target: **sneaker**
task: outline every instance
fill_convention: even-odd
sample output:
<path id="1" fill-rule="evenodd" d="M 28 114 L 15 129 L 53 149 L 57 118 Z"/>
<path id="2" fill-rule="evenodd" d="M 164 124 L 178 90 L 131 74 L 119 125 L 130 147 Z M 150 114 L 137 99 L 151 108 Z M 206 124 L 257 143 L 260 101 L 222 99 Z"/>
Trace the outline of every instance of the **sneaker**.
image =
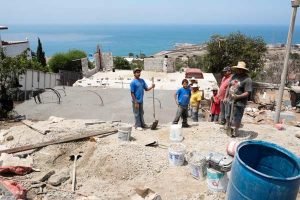
<path id="1" fill-rule="evenodd" d="M 182 128 L 189 128 L 191 126 L 188 124 L 182 124 Z"/>
<path id="2" fill-rule="evenodd" d="M 139 127 L 134 128 L 138 131 L 143 131 L 143 128 Z"/>
<path id="3" fill-rule="evenodd" d="M 225 121 L 222 121 L 218 124 L 223 125 L 227 124 L 226 123 Z"/>
<path id="4" fill-rule="evenodd" d="M 146 129 L 150 127 L 146 124 L 145 124 L 141 126 L 143 127 L 141 128 L 145 128 Z"/>

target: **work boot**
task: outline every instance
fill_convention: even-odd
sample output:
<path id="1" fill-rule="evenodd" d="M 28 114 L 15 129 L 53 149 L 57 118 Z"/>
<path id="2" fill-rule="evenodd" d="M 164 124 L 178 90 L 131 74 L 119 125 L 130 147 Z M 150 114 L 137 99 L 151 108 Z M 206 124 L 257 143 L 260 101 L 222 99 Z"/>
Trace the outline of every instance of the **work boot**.
<path id="1" fill-rule="evenodd" d="M 238 129 L 234 128 L 231 128 L 231 137 L 237 137 L 238 135 Z"/>

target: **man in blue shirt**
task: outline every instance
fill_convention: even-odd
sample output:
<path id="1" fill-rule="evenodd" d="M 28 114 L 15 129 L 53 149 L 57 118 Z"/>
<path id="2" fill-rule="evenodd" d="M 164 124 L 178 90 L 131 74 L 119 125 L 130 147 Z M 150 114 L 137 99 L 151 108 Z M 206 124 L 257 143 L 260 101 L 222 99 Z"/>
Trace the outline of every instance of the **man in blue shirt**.
<path id="1" fill-rule="evenodd" d="M 178 107 L 175 119 L 173 120 L 173 124 L 177 124 L 181 116 L 182 118 L 182 127 L 185 128 L 189 127 L 188 122 L 187 124 L 188 111 L 188 107 L 190 100 L 191 95 L 191 91 L 189 88 L 187 79 L 183 79 L 182 81 L 182 85 L 183 87 L 177 90 L 176 94 L 174 95 L 176 103 L 178 106 Z"/>
<path id="2" fill-rule="evenodd" d="M 134 78 L 130 84 L 130 88 L 132 100 L 133 110 L 134 115 L 135 119 L 135 128 L 138 130 L 143 130 L 143 128 L 147 128 L 147 125 L 145 124 L 143 115 L 144 115 L 143 105 L 143 101 L 144 91 L 149 91 L 155 87 L 155 84 L 151 84 L 153 85 L 150 87 L 147 86 L 146 82 L 142 79 L 140 77 L 141 73 L 141 69 L 137 68 L 133 70 L 134 76 Z"/>

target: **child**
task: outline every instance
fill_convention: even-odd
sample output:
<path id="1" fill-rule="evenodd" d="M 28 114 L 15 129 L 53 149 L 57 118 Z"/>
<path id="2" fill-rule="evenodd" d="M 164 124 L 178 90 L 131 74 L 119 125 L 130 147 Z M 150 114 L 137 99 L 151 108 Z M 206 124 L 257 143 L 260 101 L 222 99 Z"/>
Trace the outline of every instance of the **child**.
<path id="1" fill-rule="evenodd" d="M 177 124 L 181 116 L 182 118 L 182 126 L 183 128 L 187 128 L 190 127 L 187 122 L 188 112 L 188 107 L 191 95 L 191 91 L 188 86 L 188 81 L 187 79 L 183 79 L 182 81 L 182 85 L 183 87 L 177 90 L 176 94 L 174 95 L 176 103 L 178 106 L 178 107 L 175 119 L 173 120 L 173 124 Z"/>
<path id="2" fill-rule="evenodd" d="M 192 114 L 192 118 L 193 122 L 198 122 L 198 112 L 200 105 L 200 101 L 202 97 L 202 95 L 200 91 L 199 90 L 198 84 L 196 83 L 194 83 L 191 87 L 192 89 L 191 94 L 190 103 Z"/>
<path id="3" fill-rule="evenodd" d="M 211 111 L 210 109 L 211 115 L 211 122 L 218 122 L 220 111 L 220 101 L 217 96 L 218 92 L 218 89 L 217 88 L 213 88 L 212 93 L 213 91 L 213 96 L 211 98 Z"/>

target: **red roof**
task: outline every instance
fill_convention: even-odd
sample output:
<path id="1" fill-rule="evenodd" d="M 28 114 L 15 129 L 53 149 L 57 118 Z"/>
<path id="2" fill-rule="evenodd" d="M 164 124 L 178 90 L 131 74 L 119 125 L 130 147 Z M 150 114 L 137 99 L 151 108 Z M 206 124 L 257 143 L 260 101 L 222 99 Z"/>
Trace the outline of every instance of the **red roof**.
<path id="1" fill-rule="evenodd" d="M 203 74 L 201 70 L 197 68 L 187 68 L 185 72 L 185 76 L 186 78 L 190 78 L 195 77 L 197 79 L 203 79 Z"/>

